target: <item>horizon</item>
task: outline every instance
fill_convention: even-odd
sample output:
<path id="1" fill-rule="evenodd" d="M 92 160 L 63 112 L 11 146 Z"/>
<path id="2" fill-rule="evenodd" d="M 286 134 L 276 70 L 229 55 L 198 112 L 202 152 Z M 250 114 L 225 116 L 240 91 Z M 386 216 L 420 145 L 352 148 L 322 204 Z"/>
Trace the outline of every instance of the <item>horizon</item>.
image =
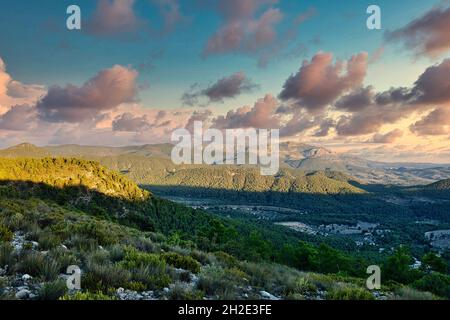
<path id="1" fill-rule="evenodd" d="M 101 147 L 110 148 L 119 148 L 136 147 L 155 146 L 168 145 L 175 146 L 176 144 L 171 142 L 159 143 L 151 144 L 153 143 L 141 144 L 117 145 L 104 145 L 74 144 L 65 144 L 43 145 L 39 145 L 27 142 L 23 142 L 21 143 L 12 145 L 1 148 L 0 147 L 0 151 L 2 151 L 15 148 L 23 145 L 27 145 L 39 148 L 56 147 L 73 146 L 91 148 Z M 441 165 L 450 166 L 450 162 L 426 162 L 404 161 L 381 161 L 368 158 L 363 158 L 356 156 L 353 158 L 360 158 L 365 160 L 387 164 L 395 164 L 400 165 L 404 164 L 427 165 Z M 346 152 L 340 152 L 342 153 L 332 151 L 322 146 L 318 145 L 314 145 L 301 142 L 295 142 L 295 143 L 315 148 L 319 148 L 324 149 L 331 152 L 335 154 L 342 155 Z M 287 143 L 291 143 L 294 141 L 288 141 L 284 142 L 280 142 L 280 146 Z"/>

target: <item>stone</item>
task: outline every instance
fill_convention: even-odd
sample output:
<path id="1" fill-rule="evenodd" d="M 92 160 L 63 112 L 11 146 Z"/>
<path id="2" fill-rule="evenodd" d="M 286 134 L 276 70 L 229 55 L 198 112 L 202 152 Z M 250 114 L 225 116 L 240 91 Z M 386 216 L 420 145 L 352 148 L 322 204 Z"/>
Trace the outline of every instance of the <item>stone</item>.
<path id="1" fill-rule="evenodd" d="M 280 300 L 279 298 L 265 291 L 260 291 L 260 293 L 263 299 L 270 300 Z"/>
<path id="2" fill-rule="evenodd" d="M 18 299 L 24 299 L 28 298 L 31 293 L 29 290 L 23 289 L 19 291 L 15 294 L 15 297 Z"/>
<path id="3" fill-rule="evenodd" d="M 22 280 L 24 281 L 28 281 L 32 279 L 32 275 L 31 277 L 29 274 L 25 274 L 22 276 Z"/>

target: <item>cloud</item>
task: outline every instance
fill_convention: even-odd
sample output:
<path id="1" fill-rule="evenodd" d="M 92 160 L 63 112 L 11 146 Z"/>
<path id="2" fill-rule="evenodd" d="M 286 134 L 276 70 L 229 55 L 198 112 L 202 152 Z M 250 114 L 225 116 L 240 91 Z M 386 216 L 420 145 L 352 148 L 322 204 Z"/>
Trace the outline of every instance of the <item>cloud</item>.
<path id="1" fill-rule="evenodd" d="M 236 110 L 232 110 L 227 113 L 226 116 L 219 116 L 214 119 L 212 127 L 220 129 L 243 128 L 275 129 L 280 127 L 280 118 L 276 111 L 279 105 L 278 100 L 268 93 L 264 98 L 258 100 L 253 107 L 247 106 L 241 107 Z"/>
<path id="2" fill-rule="evenodd" d="M 370 86 L 358 88 L 350 93 L 341 97 L 335 104 L 334 106 L 339 110 L 347 111 L 352 112 L 364 109 L 372 104 L 374 96 L 373 87 Z"/>
<path id="3" fill-rule="evenodd" d="M 32 84 L 24 84 L 19 81 L 15 80 L 7 73 L 6 66 L 5 62 L 0 58 L 0 113 L 3 111 L 7 111 L 10 107 L 14 105 L 25 104 L 33 104 L 38 99 L 45 94 L 46 90 L 44 86 Z"/>
<path id="4" fill-rule="evenodd" d="M 29 130 L 34 124 L 36 117 L 36 110 L 32 106 L 24 105 L 18 105 L 14 106 L 5 113 L 0 116 L 0 130 L 18 131 L 22 131 Z"/>
<path id="5" fill-rule="evenodd" d="M 446 107 L 446 108 L 441 107 L 435 109 L 425 116 L 420 120 L 410 126 L 411 131 L 418 135 L 443 135 L 450 134 L 450 108 Z"/>
<path id="6" fill-rule="evenodd" d="M 199 98 L 205 97 L 209 100 L 208 103 L 213 102 L 222 102 L 226 99 L 234 98 L 240 94 L 250 92 L 259 87 L 255 84 L 242 72 L 238 72 L 231 75 L 220 79 L 205 89 L 197 90 L 195 85 L 191 87 L 191 92 L 183 93 L 182 100 L 184 104 L 193 106 L 199 103 Z"/>
<path id="7" fill-rule="evenodd" d="M 360 87 L 366 75 L 368 53 L 362 53 L 355 55 L 345 62 L 338 61 L 333 65 L 333 55 L 330 53 L 318 53 L 312 58 L 310 62 L 305 61 L 297 73 L 290 76 L 283 85 L 283 89 L 279 96 L 281 100 L 294 102 L 299 107 L 304 108 L 310 112 L 315 113 L 322 112 L 327 106 L 335 101 L 338 97 L 354 88 Z"/>
<path id="8" fill-rule="evenodd" d="M 373 136 L 370 142 L 384 144 L 389 144 L 393 143 L 399 138 L 403 136 L 403 131 L 399 129 L 395 129 L 395 130 L 389 132 L 385 134 L 382 134 L 378 133 Z"/>
<path id="9" fill-rule="evenodd" d="M 359 88 L 348 94 L 341 97 L 334 106 L 337 110 L 350 112 L 339 118 L 336 125 L 336 130 L 339 135 L 346 136 L 371 134 L 378 131 L 385 124 L 392 124 L 411 115 L 415 112 L 423 112 L 432 108 L 437 104 L 450 105 L 450 59 L 445 59 L 439 64 L 430 67 L 425 70 L 411 88 L 402 87 L 390 89 L 376 94 L 371 87 Z M 423 119 L 411 126 L 411 130 L 418 134 L 428 134 L 432 135 L 445 134 L 446 129 L 444 122 L 448 113 L 440 108 Z"/>
<path id="10" fill-rule="evenodd" d="M 322 120 L 319 126 L 319 128 L 314 134 L 315 137 L 325 137 L 329 135 L 330 130 L 334 127 L 336 123 L 335 120 L 330 118 L 327 118 Z"/>
<path id="11" fill-rule="evenodd" d="M 417 103 L 422 103 L 426 104 L 433 103 L 446 103 L 450 102 L 450 59 L 444 59 L 439 65 L 435 65 L 428 68 L 420 76 L 416 82 L 412 91 L 416 97 Z"/>
<path id="12" fill-rule="evenodd" d="M 50 122 L 79 122 L 92 119 L 98 116 L 103 112 L 114 109 L 120 104 L 134 101 L 137 90 L 135 81 L 137 76 L 137 71 L 122 66 L 116 65 L 109 69 L 104 70 L 100 72 L 93 78 L 86 82 L 83 86 L 79 87 L 72 85 L 68 85 L 64 87 L 55 86 L 50 88 L 47 94 L 36 105 L 39 115 L 41 119 Z"/>
<path id="13" fill-rule="evenodd" d="M 175 30 L 177 24 L 185 20 L 186 20 L 181 11 L 179 1 L 177 0 L 152 0 L 159 6 L 160 13 L 163 19 L 163 26 L 161 32 L 164 34 L 169 33 Z"/>
<path id="14" fill-rule="evenodd" d="M 437 5 L 420 17 L 412 21 L 400 29 L 388 32 L 385 35 L 386 39 L 391 42 L 402 42 L 406 48 L 414 51 L 416 55 L 424 55 L 433 58 L 445 53 L 450 49 L 450 35 L 448 31 L 450 28 L 450 8 L 445 8 Z"/>
<path id="15" fill-rule="evenodd" d="M 187 129 L 191 132 L 193 132 L 194 126 L 194 122 L 199 121 L 203 122 L 204 123 L 208 121 L 211 117 L 212 116 L 212 112 L 209 110 L 204 110 L 202 111 L 194 111 L 190 117 L 185 127 Z"/>
<path id="16" fill-rule="evenodd" d="M 281 127 L 280 134 L 281 136 L 286 137 L 293 136 L 299 133 L 301 133 L 316 126 L 320 124 L 320 117 L 316 117 L 312 116 L 308 113 L 303 110 L 296 110 L 293 115 L 291 119 L 285 124 Z"/>
<path id="17" fill-rule="evenodd" d="M 234 52 L 254 53 L 271 43 L 276 39 L 276 33 L 275 26 L 281 21 L 283 16 L 279 9 L 271 7 L 267 8 L 258 16 L 257 14 L 260 9 L 268 5 L 276 4 L 278 0 L 230 0 L 226 1 L 219 1 L 217 4 L 217 11 L 222 16 L 223 22 L 220 28 L 209 39 L 203 51 L 203 56 L 206 57 L 215 54 L 220 54 Z"/>
<path id="18" fill-rule="evenodd" d="M 282 59 L 287 59 L 297 58 L 306 54 L 308 50 L 304 43 L 297 43 L 294 48 L 290 48 L 293 42 L 299 38 L 299 27 L 304 23 L 317 14 L 317 10 L 313 7 L 309 7 L 306 11 L 299 14 L 291 21 L 291 25 L 288 29 L 281 32 L 275 41 L 261 52 L 258 61 L 258 67 L 266 67 L 271 60 L 275 58 Z M 289 50 L 285 49 L 289 48 Z"/>
<path id="19" fill-rule="evenodd" d="M 127 112 L 115 118 L 112 124 L 112 131 L 134 132 L 138 132 L 146 128 L 150 127 L 150 123 L 149 123 L 146 115 L 142 116 L 135 116 L 131 113 Z"/>
<path id="20" fill-rule="evenodd" d="M 99 0 L 96 8 L 92 16 L 88 21 L 86 29 L 88 33 L 98 36 L 107 36 L 137 32 L 138 29 L 144 22 L 137 17 L 134 11 L 135 0 Z"/>

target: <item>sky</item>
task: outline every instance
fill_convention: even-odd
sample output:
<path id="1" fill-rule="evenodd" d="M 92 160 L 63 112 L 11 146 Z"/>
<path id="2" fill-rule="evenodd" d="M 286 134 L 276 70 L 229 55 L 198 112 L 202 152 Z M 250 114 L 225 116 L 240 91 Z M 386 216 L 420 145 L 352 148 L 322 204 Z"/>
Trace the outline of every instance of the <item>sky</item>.
<path id="1" fill-rule="evenodd" d="M 450 163 L 450 43 L 450 2 L 440 0 L 377 0 L 373 1 L 287 0 L 45 0 L 39 1 L 3 0 L 0 4 L 0 148 L 26 142 L 42 145 L 73 144 L 117 146 L 169 142 L 173 129 L 192 127 L 193 121 L 202 121 L 209 126 L 221 129 L 250 127 L 279 129 L 283 140 L 318 145 L 341 152 L 376 160 Z M 81 30 L 68 30 L 66 9 L 73 3 L 81 8 Z M 374 4 L 381 9 L 381 30 L 370 30 L 366 24 L 368 6 Z"/>

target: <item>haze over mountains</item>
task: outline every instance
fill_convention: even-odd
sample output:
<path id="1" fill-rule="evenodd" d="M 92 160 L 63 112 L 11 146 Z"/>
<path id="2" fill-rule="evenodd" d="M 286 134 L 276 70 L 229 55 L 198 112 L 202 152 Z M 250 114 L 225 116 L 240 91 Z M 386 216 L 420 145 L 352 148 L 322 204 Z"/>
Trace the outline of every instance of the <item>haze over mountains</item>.
<path id="1" fill-rule="evenodd" d="M 410 163 L 387 163 L 373 161 L 341 153 L 336 153 L 322 147 L 299 143 L 288 142 L 280 144 L 281 168 L 292 168 L 307 172 L 316 171 L 337 171 L 353 177 L 362 183 L 373 184 L 414 185 L 423 185 L 450 178 L 450 164 Z M 164 162 L 164 167 L 171 167 L 170 154 L 172 148 L 171 144 L 144 145 L 119 147 L 96 146 L 69 145 L 38 147 L 31 144 L 23 143 L 0 151 L 0 157 L 37 157 L 58 156 L 94 159 L 104 158 L 104 162 L 109 157 L 132 160 L 150 158 Z M 123 171 L 124 167 L 115 169 Z"/>

